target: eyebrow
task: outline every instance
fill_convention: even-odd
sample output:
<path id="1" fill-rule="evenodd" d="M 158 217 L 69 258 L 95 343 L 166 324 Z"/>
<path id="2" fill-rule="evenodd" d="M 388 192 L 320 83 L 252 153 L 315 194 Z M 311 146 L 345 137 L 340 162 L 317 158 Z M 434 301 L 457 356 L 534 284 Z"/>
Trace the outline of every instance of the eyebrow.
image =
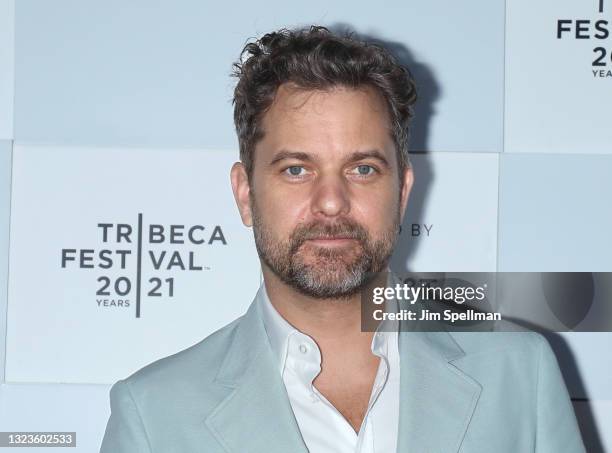
<path id="1" fill-rule="evenodd" d="M 277 153 L 273 159 L 271 160 L 270 165 L 274 165 L 283 160 L 288 159 L 292 159 L 306 161 L 313 161 L 310 155 L 304 152 L 296 151 L 281 150 L 281 151 Z"/>
<path id="2" fill-rule="evenodd" d="M 349 162 L 354 162 L 366 159 L 373 159 L 377 160 L 388 169 L 392 168 L 391 167 L 387 159 L 382 152 L 376 149 L 365 151 L 359 151 L 352 153 L 349 159 Z"/>
<path id="3" fill-rule="evenodd" d="M 346 162 L 355 162 L 366 159 L 374 159 L 378 161 L 388 169 L 390 169 L 390 165 L 383 153 L 376 149 L 363 151 L 357 151 L 351 154 Z M 272 166 L 285 159 L 292 159 L 304 161 L 314 161 L 310 154 L 304 152 L 298 151 L 280 150 L 270 162 L 271 167 Z"/>

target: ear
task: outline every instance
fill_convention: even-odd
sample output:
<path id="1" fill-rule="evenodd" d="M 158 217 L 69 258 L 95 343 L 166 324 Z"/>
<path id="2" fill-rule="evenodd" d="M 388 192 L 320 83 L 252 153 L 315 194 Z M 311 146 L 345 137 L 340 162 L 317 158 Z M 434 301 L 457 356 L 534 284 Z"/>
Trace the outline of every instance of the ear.
<path id="1" fill-rule="evenodd" d="M 411 165 L 404 170 L 403 179 L 403 184 L 400 190 L 400 212 L 401 216 L 400 219 L 403 220 L 409 197 L 414 181 L 414 176 Z"/>
<path id="2" fill-rule="evenodd" d="M 249 197 L 250 189 L 247 172 L 245 166 L 240 162 L 235 162 L 232 167 L 230 172 L 230 176 L 233 194 L 243 223 L 246 227 L 252 227 L 252 216 Z"/>

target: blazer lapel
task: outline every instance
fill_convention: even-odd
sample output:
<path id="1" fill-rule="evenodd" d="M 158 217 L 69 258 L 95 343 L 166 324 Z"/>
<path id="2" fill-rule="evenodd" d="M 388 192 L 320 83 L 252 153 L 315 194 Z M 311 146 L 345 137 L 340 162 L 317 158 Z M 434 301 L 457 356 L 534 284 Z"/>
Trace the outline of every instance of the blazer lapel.
<path id="1" fill-rule="evenodd" d="M 228 388 L 229 392 L 227 396 L 206 419 L 205 423 L 218 440 L 228 452 L 242 453 L 246 452 L 287 453 L 285 452 L 307 453 L 281 377 L 278 371 L 278 366 L 272 353 L 262 320 L 258 300 L 261 295 L 261 288 L 254 301 L 236 329 L 235 336 L 217 376 L 216 382 Z"/>
<path id="2" fill-rule="evenodd" d="M 399 342 L 401 371 L 400 410 L 398 440 L 398 452 L 456 453 L 461 445 L 479 398 L 482 389 L 481 385 L 450 362 L 465 354 L 447 332 L 400 332 Z"/>

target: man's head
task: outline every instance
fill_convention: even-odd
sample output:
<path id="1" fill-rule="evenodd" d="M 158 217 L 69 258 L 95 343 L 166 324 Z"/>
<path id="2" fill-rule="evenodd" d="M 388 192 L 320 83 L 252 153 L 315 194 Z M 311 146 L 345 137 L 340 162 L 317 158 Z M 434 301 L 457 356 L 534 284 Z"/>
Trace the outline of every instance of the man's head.
<path id="1" fill-rule="evenodd" d="M 239 140 L 241 161 L 232 168 L 232 185 L 243 222 L 254 229 L 255 242 L 264 268 L 301 293 L 318 298 L 342 298 L 357 293 L 367 282 L 367 273 L 384 270 L 391 255 L 412 183 L 412 176 L 407 153 L 407 129 L 416 95 L 412 77 L 383 48 L 336 35 L 321 27 L 312 27 L 308 30 L 290 31 L 285 30 L 268 34 L 244 48 L 241 62 L 235 65 L 235 75 L 239 78 L 234 97 L 234 118 Z"/>

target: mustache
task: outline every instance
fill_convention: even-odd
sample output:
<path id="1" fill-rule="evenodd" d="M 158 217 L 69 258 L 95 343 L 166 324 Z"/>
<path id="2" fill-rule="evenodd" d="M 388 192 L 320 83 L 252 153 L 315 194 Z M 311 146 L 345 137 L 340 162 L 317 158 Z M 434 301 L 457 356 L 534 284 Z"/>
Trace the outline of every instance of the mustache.
<path id="1" fill-rule="evenodd" d="M 348 220 L 342 220 L 332 224 L 328 224 L 319 222 L 313 222 L 299 226 L 292 234 L 290 238 L 291 249 L 294 253 L 306 240 L 321 239 L 336 239 L 340 238 L 349 239 L 353 239 L 363 243 L 368 240 L 368 234 L 364 227 L 355 222 Z"/>

